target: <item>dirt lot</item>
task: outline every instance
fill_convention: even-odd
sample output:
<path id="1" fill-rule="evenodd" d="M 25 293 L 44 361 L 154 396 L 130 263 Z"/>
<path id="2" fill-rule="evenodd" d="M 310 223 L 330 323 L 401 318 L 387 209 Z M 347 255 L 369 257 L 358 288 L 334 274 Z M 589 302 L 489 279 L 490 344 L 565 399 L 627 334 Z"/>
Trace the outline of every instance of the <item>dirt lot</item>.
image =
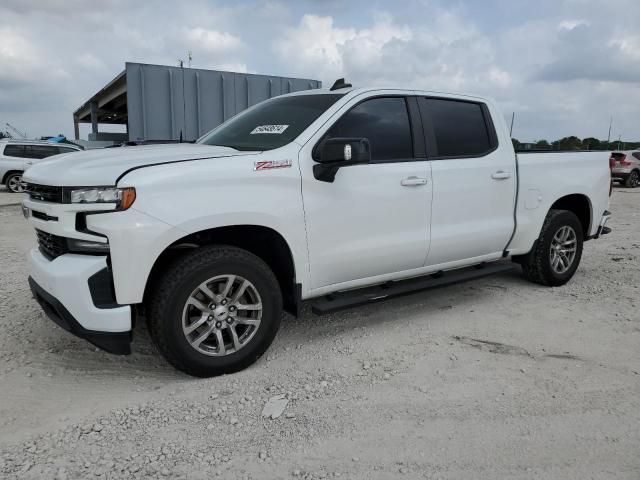
<path id="1" fill-rule="evenodd" d="M 246 372 L 208 380 L 194 380 L 171 369 L 154 350 L 142 325 L 136 329 L 133 356 L 117 357 L 98 351 L 52 324 L 31 298 L 26 283 L 25 253 L 35 244 L 33 230 L 24 222 L 18 206 L 0 206 L 0 477 L 8 478 L 208 478 L 317 478 L 382 479 L 397 478 L 571 479 L 640 478 L 640 190 L 617 189 L 612 200 L 612 235 L 586 244 L 582 265 L 568 286 L 550 289 L 526 283 L 515 272 L 320 318 L 307 311 L 300 319 L 287 318 L 268 355 Z M 283 415 L 275 420 L 260 417 L 267 399 L 283 392 L 289 400 Z M 0 205 L 14 202 L 15 196 L 0 192 Z"/>

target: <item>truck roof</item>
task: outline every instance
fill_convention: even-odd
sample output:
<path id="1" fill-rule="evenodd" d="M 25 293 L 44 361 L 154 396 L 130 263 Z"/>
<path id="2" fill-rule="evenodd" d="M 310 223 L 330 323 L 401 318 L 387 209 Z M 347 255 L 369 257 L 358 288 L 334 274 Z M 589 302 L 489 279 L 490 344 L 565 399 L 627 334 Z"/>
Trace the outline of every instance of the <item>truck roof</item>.
<path id="1" fill-rule="evenodd" d="M 378 91 L 387 93 L 394 92 L 401 94 L 432 96 L 441 96 L 453 98 L 467 99 L 477 101 L 492 101 L 489 98 L 471 94 L 465 94 L 432 90 L 424 90 L 407 88 L 371 87 L 346 87 L 333 90 L 326 88 L 307 90 L 294 92 L 282 95 L 283 96 L 325 95 L 332 94 L 355 96 L 364 93 L 374 92 Z"/>

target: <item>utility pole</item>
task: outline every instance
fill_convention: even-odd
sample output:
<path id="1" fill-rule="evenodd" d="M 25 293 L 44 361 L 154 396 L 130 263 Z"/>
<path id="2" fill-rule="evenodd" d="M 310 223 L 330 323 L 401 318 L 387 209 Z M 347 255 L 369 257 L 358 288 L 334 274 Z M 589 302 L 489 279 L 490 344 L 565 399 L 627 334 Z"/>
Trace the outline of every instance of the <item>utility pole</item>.
<path id="1" fill-rule="evenodd" d="M 512 137 L 513 128 L 514 124 L 515 112 L 513 112 L 512 115 L 511 123 L 510 128 L 510 137 Z"/>
<path id="2" fill-rule="evenodd" d="M 622 135 L 619 135 L 618 142 L 618 144 L 617 149 L 620 150 L 621 136 Z"/>
<path id="3" fill-rule="evenodd" d="M 610 143 L 610 139 L 612 126 L 613 117 L 611 115 L 610 120 L 609 131 L 607 141 L 607 143 Z"/>
<path id="4" fill-rule="evenodd" d="M 188 68 L 191 68 L 192 56 L 192 51 L 190 51 L 192 50 L 188 51 Z"/>

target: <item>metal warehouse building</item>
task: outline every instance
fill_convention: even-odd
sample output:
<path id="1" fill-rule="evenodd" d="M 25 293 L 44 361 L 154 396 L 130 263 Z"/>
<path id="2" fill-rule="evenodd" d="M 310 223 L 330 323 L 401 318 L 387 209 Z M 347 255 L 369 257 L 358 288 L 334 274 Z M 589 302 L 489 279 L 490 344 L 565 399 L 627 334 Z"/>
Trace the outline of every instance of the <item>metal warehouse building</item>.
<path id="1" fill-rule="evenodd" d="M 89 140 L 149 141 L 182 140 L 189 141 L 194 140 L 239 112 L 261 101 L 282 94 L 321 87 L 321 81 L 313 80 L 208 70 L 135 63 L 126 63 L 125 70 L 76 110 L 73 115 L 76 139 L 79 139 L 79 123 L 92 123 L 92 131 Z M 127 126 L 126 134 L 98 132 L 99 123 L 106 124 L 119 124 Z"/>

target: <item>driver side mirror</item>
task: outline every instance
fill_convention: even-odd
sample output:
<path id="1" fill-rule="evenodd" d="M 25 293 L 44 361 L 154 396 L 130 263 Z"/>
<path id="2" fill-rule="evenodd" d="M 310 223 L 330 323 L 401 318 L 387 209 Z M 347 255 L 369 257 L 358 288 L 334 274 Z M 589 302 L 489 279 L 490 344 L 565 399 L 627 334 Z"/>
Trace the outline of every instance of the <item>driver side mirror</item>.
<path id="1" fill-rule="evenodd" d="M 370 163 L 371 157 L 371 152 L 369 140 L 365 138 L 330 138 L 325 140 L 318 145 L 318 158 L 315 159 L 318 163 L 313 166 L 314 177 L 318 180 L 332 183 L 335 179 L 335 175 L 340 168 L 353 165 Z"/>

